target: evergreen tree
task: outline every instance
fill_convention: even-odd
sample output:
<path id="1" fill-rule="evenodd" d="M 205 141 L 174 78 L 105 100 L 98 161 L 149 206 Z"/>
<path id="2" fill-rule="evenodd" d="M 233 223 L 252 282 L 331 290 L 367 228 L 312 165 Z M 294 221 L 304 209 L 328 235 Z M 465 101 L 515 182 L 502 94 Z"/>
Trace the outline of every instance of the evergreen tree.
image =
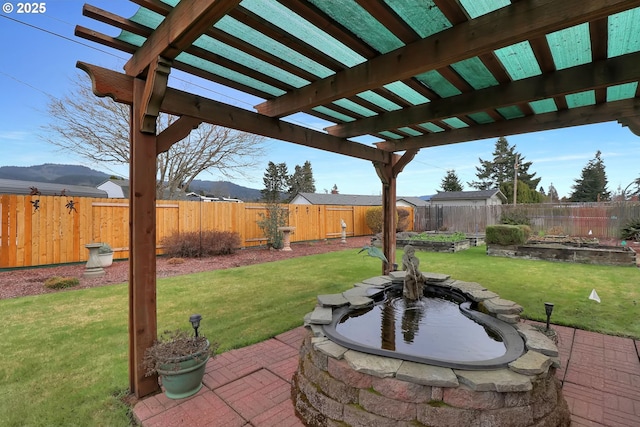
<path id="1" fill-rule="evenodd" d="M 441 182 L 441 188 L 443 192 L 448 192 L 463 191 L 462 183 L 460 181 L 454 169 L 450 170 L 447 170 L 447 173 Z"/>
<path id="2" fill-rule="evenodd" d="M 535 178 L 536 173 L 529 173 L 528 171 L 533 162 L 525 162 L 525 157 L 515 151 L 516 146 L 510 146 L 506 138 L 500 137 L 496 142 L 493 154 L 493 160 L 484 160 L 479 157 L 480 165 L 476 167 L 478 181 L 467 183 L 472 187 L 481 190 L 500 188 L 501 184 L 508 182 L 513 183 L 516 164 L 518 165 L 518 184 L 523 183 L 527 185 L 529 189 L 533 189 L 537 188 L 541 178 Z M 513 197 L 506 194 L 507 197 Z"/>
<path id="3" fill-rule="evenodd" d="M 261 190 L 262 198 L 265 202 L 272 203 L 276 203 L 280 202 L 281 194 L 286 190 L 289 177 L 286 163 L 282 163 L 276 164 L 270 161 L 263 177 L 263 181 L 265 188 Z"/>
<path id="4" fill-rule="evenodd" d="M 288 189 L 289 201 L 297 194 L 301 192 L 315 193 L 316 189 L 310 162 L 306 161 L 303 166 L 296 165 L 294 173 L 288 179 Z"/>
<path id="5" fill-rule="evenodd" d="M 540 193 L 534 190 L 530 189 L 527 184 L 518 182 L 517 189 L 516 202 L 520 204 L 533 203 L 540 203 L 544 200 L 544 196 Z M 507 198 L 508 203 L 511 204 L 513 203 L 513 181 L 505 182 L 500 185 L 500 190 Z"/>
<path id="6" fill-rule="evenodd" d="M 575 180 L 575 184 L 572 186 L 573 192 L 569 199 L 574 202 L 594 202 L 610 200 L 611 195 L 607 188 L 608 181 L 606 175 L 605 166 L 601 156 L 601 151 L 597 150 L 594 159 L 590 160 L 586 166 L 582 170 L 580 178 Z"/>
<path id="7" fill-rule="evenodd" d="M 548 195 L 547 195 L 549 202 L 554 203 L 552 202 L 557 202 L 560 200 L 558 195 L 557 191 L 553 185 L 553 183 L 551 183 L 548 189 Z"/>

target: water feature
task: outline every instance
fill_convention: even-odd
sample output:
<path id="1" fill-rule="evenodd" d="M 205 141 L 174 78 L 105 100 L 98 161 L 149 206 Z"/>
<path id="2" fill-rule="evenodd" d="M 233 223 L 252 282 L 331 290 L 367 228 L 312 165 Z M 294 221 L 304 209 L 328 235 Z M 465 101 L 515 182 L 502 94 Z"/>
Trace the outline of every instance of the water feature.
<path id="1" fill-rule="evenodd" d="M 427 286 L 421 299 L 414 301 L 403 297 L 399 287 L 393 287 L 375 297 L 375 304 L 362 308 L 345 308 L 334 310 L 332 323 L 323 326 L 325 334 L 333 341 L 348 348 L 373 354 L 440 366 L 467 369 L 485 369 L 503 367 L 520 356 L 524 351 L 523 341 L 513 327 L 490 316 L 472 308 L 472 302 L 467 300 L 461 293 Z"/>
<path id="2" fill-rule="evenodd" d="M 296 413 L 307 426 L 344 425 L 421 425 L 444 426 L 454 425 L 477 426 L 568 426 L 570 422 L 568 407 L 554 372 L 561 366 L 557 347 L 543 334 L 520 320 L 521 305 L 505 300 L 478 283 L 455 280 L 444 274 L 420 273 L 418 268 L 401 271 L 364 280 L 342 294 L 318 295 L 318 306 L 304 318 L 310 332 L 300 350 L 299 365 L 293 377 L 292 390 Z"/>

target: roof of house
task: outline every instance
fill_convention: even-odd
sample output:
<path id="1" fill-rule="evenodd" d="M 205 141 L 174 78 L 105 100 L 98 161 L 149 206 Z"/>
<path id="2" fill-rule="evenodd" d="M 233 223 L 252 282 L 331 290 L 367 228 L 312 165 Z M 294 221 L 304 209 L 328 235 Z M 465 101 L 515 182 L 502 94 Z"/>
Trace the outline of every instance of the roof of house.
<path id="1" fill-rule="evenodd" d="M 458 200 L 485 200 L 490 198 L 496 194 L 504 203 L 507 199 L 502 192 L 498 189 L 490 189 L 488 190 L 467 191 L 449 192 L 440 192 L 436 194 L 431 197 L 430 201 Z"/>
<path id="2" fill-rule="evenodd" d="M 307 200 L 310 204 L 319 205 L 333 205 L 356 206 L 382 206 L 382 196 L 378 195 L 355 195 L 343 194 L 321 193 L 298 193 L 294 199 L 297 197 L 302 197 Z M 425 206 L 429 204 L 417 197 L 397 197 L 397 201 L 402 200 L 415 206 Z"/>
<path id="3" fill-rule="evenodd" d="M 397 197 L 397 201 L 404 201 L 416 207 L 427 206 L 429 205 L 428 201 L 426 201 L 423 199 L 419 197 Z"/>
<path id="4" fill-rule="evenodd" d="M 85 186 L 64 184 L 16 180 L 4 179 L 0 179 L 0 194 L 14 194 L 29 195 L 35 188 L 42 195 L 59 195 L 87 197 L 106 198 L 108 194 L 104 191 L 93 187 Z"/>

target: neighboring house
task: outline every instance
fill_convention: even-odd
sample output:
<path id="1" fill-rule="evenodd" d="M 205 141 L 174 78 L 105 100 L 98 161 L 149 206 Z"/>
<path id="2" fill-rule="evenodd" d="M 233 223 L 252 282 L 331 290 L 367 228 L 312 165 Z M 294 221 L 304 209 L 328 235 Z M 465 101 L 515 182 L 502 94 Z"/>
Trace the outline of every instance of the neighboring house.
<path id="1" fill-rule="evenodd" d="M 361 206 L 382 206 L 382 198 L 380 195 L 376 196 L 360 195 L 337 194 L 329 193 L 298 193 L 289 204 L 324 205 Z M 417 197 L 397 197 L 396 206 L 413 207 L 429 205 Z"/>
<path id="2" fill-rule="evenodd" d="M 97 186 L 97 188 L 104 191 L 108 194 L 108 198 L 129 198 L 129 193 L 130 185 L 129 180 L 110 179 Z"/>
<path id="3" fill-rule="evenodd" d="M 50 196 L 50 195 L 57 196 L 89 197 L 100 198 L 106 198 L 108 194 L 104 191 L 93 187 L 75 185 L 16 180 L 4 179 L 0 179 L 0 194 L 11 194 L 28 195 L 36 191 L 41 195 Z"/>
<path id="4" fill-rule="evenodd" d="M 508 200 L 501 191 L 497 189 L 492 189 L 490 190 L 467 191 L 453 192 L 441 192 L 432 196 L 429 202 L 431 205 L 446 206 L 488 206 L 505 204 Z"/>
<path id="5" fill-rule="evenodd" d="M 418 197 L 397 197 L 396 202 L 396 206 L 417 208 L 415 207 L 424 207 L 429 206 L 429 202 L 422 199 Z"/>

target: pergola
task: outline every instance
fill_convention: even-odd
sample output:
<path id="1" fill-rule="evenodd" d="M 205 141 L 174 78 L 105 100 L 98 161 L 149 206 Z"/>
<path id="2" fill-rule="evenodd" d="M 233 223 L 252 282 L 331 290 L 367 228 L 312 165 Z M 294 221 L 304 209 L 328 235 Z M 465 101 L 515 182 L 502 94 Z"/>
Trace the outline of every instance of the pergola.
<path id="1" fill-rule="evenodd" d="M 155 191 L 156 157 L 203 122 L 210 123 L 370 161 L 381 179 L 384 211 L 383 250 L 392 265 L 395 260 L 395 205 L 397 176 L 422 148 L 516 134 L 616 120 L 640 136 L 640 0 L 167 0 L 131 0 L 141 7 L 130 19 L 85 4 L 83 14 L 121 30 L 119 37 L 112 37 L 78 26 L 75 35 L 132 54 L 121 73 L 81 62 L 76 65 L 91 76 L 94 93 L 131 105 L 130 160 L 130 275 L 129 282 L 130 388 L 139 398 L 158 390 L 157 378 L 145 376 L 140 364 L 145 350 L 156 337 Z M 168 75 L 173 68 L 264 99 L 251 111 L 168 87 Z M 289 115 L 303 113 L 336 123 L 321 132 L 286 121 Z M 181 117 L 168 128 L 157 135 L 156 119 L 160 111 Z M 361 142 L 363 134 L 380 142 L 371 145 Z"/>

